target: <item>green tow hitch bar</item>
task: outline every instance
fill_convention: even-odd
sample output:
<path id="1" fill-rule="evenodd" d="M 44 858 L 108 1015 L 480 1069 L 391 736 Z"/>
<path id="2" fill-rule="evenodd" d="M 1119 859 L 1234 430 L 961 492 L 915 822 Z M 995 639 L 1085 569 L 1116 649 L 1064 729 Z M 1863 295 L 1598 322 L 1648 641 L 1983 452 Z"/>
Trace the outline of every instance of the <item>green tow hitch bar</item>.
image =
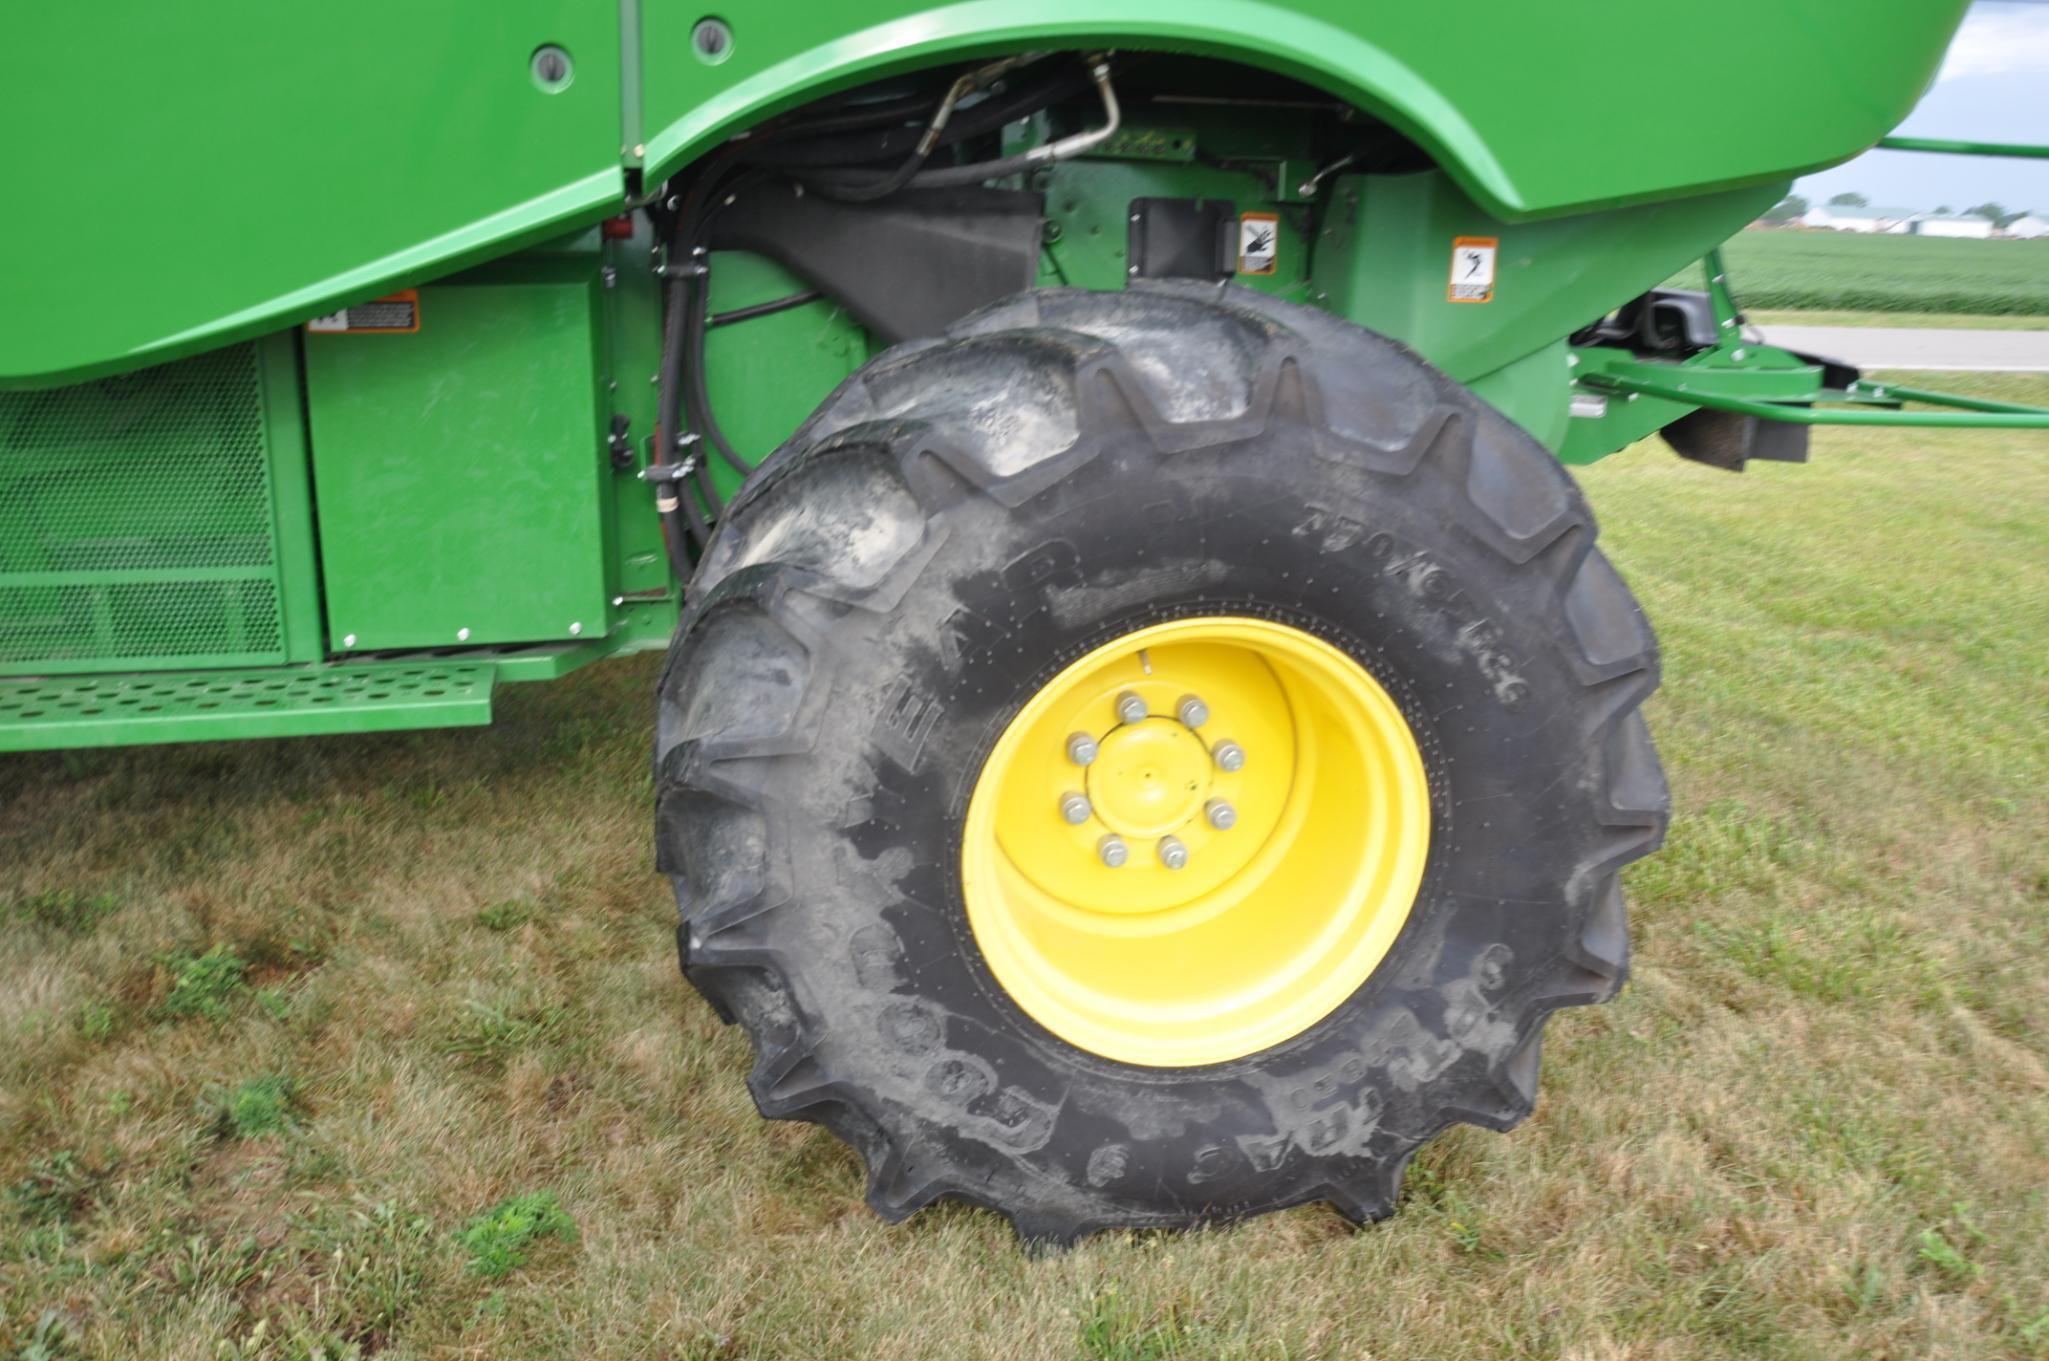
<path id="1" fill-rule="evenodd" d="M 1753 352 L 1766 359 L 1786 360 L 1782 366 L 1720 368 L 1640 362 L 1588 373 L 1579 380 L 1582 387 L 1606 394 L 1636 395 L 1774 421 L 1805 425 L 1977 428 L 2049 428 L 2049 409 L 1862 380 L 1837 389 L 1822 385 L 1823 368 L 1775 347 L 1755 346 Z M 1944 410 L 1912 411 L 1901 409 L 1908 403 L 1936 406 Z"/>
<path id="2" fill-rule="evenodd" d="M 1783 425 L 2003 429 L 2049 428 L 2049 408 L 1866 380 L 1848 365 L 1790 351 L 1744 334 L 1745 320 L 1733 297 L 1719 249 L 1703 257 L 1715 342 L 1680 358 L 1667 359 L 1612 345 L 1575 345 L 1567 358 L 1572 374 L 1572 424 L 1559 455 L 1568 463 L 1586 462 L 1677 423 L 1693 411 L 1703 410 Z M 1805 455 L 1753 453 L 1752 457 L 1801 457 Z M 2049 149 L 2016 147 L 2006 155 Z M 1906 410 L 1908 403 L 1935 410 Z"/>

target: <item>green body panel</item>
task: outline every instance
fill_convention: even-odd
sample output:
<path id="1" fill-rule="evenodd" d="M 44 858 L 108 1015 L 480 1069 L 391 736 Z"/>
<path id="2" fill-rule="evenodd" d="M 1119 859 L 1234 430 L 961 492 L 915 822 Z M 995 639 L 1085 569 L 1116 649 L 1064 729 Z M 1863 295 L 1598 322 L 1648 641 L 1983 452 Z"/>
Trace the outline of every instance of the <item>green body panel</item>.
<path id="1" fill-rule="evenodd" d="M 620 8 L 616 0 L 354 0 L 344 4 L 281 4 L 271 0 L 212 0 L 191 6 L 118 0 L 96 5 L 10 4 L 6 30 L 15 73 L 0 88 L 0 183 L 7 197 L 0 224 L 0 381 L 62 381 L 143 364 L 296 322 L 559 230 L 563 221 L 615 209 L 622 196 Z M 533 50 L 552 42 L 572 53 L 572 81 L 557 94 L 539 89 L 530 70 Z"/>
<path id="2" fill-rule="evenodd" d="M 1323 305 L 1359 324 L 1403 340 L 1459 381 L 1470 383 L 1547 346 L 1668 277 L 1759 215 L 1784 193 L 1782 182 L 1653 204 L 1526 223 L 1510 223 L 1494 217 L 1440 173 L 1340 179 L 1316 258 L 1315 284 Z M 1497 278 L 1491 302 L 1453 302 L 1448 297 L 1453 242 L 1460 237 L 1495 238 L 1499 243 Z"/>
<path id="3" fill-rule="evenodd" d="M 305 345 L 318 520 L 330 632 L 344 652 L 558 640 L 608 632 L 613 612 L 602 489 L 614 475 L 605 454 L 603 409 L 597 389 L 601 293 L 595 257 L 532 260 L 519 278 L 472 274 L 420 290 L 420 329 L 412 334 L 307 335 Z"/>
<path id="4" fill-rule="evenodd" d="M 1433 152 L 1467 194 L 1504 221 L 1776 181 L 1854 155 L 1893 127 L 1927 85 L 1965 0 L 1872 0 L 1849 23 L 1830 0 L 1648 0 L 1581 16 L 1517 0 L 1479 0 L 1459 8 L 1303 0 L 1283 8 L 1253 0 L 976 0 L 928 8 L 908 0 L 849 6 L 813 0 L 765 0 L 725 14 L 735 40 L 716 63 L 694 53 L 689 31 L 704 12 L 666 0 L 447 0 L 434 6 L 370 0 L 339 7 L 227 0 L 194 8 L 115 0 L 102 6 L 22 6 L 8 30 L 14 70 L 0 92 L 0 179 L 13 199 L 0 219 L 0 258 L 37 265 L 0 274 L 0 384 L 57 384 L 213 347 L 439 275 L 624 207 L 629 166 L 661 177 L 760 117 L 864 78 L 968 55 L 1036 47 L 1147 46 L 1233 57 L 1308 80 L 1396 124 Z M 1713 98 L 1677 98 L 1661 77 L 1678 35 L 1690 35 L 1686 72 L 1713 70 Z M 542 90 L 529 66 L 542 44 L 561 44 L 575 63 L 566 89 Z"/>

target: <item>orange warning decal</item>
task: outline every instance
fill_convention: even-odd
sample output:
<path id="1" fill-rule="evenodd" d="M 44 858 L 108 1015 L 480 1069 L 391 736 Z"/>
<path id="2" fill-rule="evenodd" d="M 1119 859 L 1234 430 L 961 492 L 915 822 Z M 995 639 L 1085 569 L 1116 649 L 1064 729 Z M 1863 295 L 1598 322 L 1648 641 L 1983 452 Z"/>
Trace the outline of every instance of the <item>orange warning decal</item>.
<path id="1" fill-rule="evenodd" d="M 407 289 L 312 319 L 305 325 L 309 333 L 326 334 L 409 334 L 419 331 L 420 308 L 417 289 Z"/>
<path id="2" fill-rule="evenodd" d="M 1241 275 L 1271 275 L 1276 272 L 1278 253 L 1278 216 L 1270 213 L 1248 212 L 1241 215 L 1239 227 L 1239 255 L 1237 273 Z"/>
<path id="3" fill-rule="evenodd" d="M 1498 255 L 1498 239 L 1491 237 L 1456 237 L 1453 242 L 1447 298 L 1452 303 L 1487 303 L 1493 299 Z"/>

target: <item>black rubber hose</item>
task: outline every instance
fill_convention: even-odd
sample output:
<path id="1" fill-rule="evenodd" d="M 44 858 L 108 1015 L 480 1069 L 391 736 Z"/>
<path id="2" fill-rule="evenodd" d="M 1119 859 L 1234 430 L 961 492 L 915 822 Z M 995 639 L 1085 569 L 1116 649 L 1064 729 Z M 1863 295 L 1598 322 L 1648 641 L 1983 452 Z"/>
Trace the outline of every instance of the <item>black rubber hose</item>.
<path id="1" fill-rule="evenodd" d="M 923 133 L 922 126 L 902 125 L 860 137 L 811 138 L 778 137 L 744 153 L 751 163 L 796 168 L 844 168 L 891 160 L 912 152 Z M 997 131 L 1001 127 L 1087 90 L 1091 82 L 1087 68 L 1070 64 L 1047 78 L 958 110 L 941 133 L 937 145 L 948 146 Z"/>
<path id="2" fill-rule="evenodd" d="M 676 437 L 679 430 L 680 408 L 673 372 L 681 362 L 689 288 L 687 279 L 677 277 L 667 282 L 657 397 L 657 414 L 652 464 L 662 467 L 676 462 Z M 701 551 L 709 541 L 709 527 L 689 488 L 678 481 L 667 488 L 678 504 L 675 509 L 657 512 L 665 548 L 677 581 L 688 581 L 692 571 L 691 555 L 683 543 L 686 533 L 691 547 Z M 658 505 L 664 494 L 657 488 Z"/>
<path id="3" fill-rule="evenodd" d="M 852 177 L 820 177 L 809 182 L 820 193 L 837 200 L 853 203 L 870 202 L 884 198 L 905 188 L 925 165 L 928 155 L 922 144 L 915 149 L 892 170 L 880 176 Z"/>
<path id="4" fill-rule="evenodd" d="M 684 336 L 683 397 L 693 427 L 730 467 L 744 476 L 756 466 L 740 456 L 727 439 L 712 410 L 705 373 L 705 343 L 709 326 L 708 307 L 704 301 L 692 306 L 686 319 Z M 713 514 L 717 515 L 723 506 L 713 504 Z"/>
<path id="5" fill-rule="evenodd" d="M 850 104 L 837 111 L 799 117 L 774 129 L 777 136 L 844 132 L 891 126 L 922 115 L 929 115 L 936 106 L 940 95 L 932 91 L 864 104 Z"/>
<path id="6" fill-rule="evenodd" d="M 818 289 L 811 289 L 781 298 L 710 315 L 708 325 L 713 328 L 737 323 L 794 309 L 822 299 L 826 296 Z"/>

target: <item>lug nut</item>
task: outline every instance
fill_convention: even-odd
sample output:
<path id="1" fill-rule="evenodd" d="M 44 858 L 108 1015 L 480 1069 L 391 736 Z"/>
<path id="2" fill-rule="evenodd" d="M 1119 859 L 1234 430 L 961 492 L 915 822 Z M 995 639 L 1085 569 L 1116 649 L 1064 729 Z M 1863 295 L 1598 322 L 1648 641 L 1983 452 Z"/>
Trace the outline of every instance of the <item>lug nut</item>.
<path id="1" fill-rule="evenodd" d="M 1187 848 L 1179 839 L 1170 835 L 1162 837 L 1158 843 L 1157 851 L 1161 863 L 1170 870 L 1179 870 L 1185 867 L 1189 857 Z"/>
<path id="2" fill-rule="evenodd" d="M 1128 860 L 1128 848 L 1122 839 L 1114 834 L 1106 834 L 1098 840 L 1097 850 L 1099 858 L 1104 865 L 1111 868 L 1122 867 Z"/>
<path id="3" fill-rule="evenodd" d="M 1066 750 L 1068 759 L 1076 765 L 1087 766 L 1095 760 L 1098 752 L 1096 740 L 1086 733 L 1076 732 L 1067 739 Z"/>
<path id="4" fill-rule="evenodd" d="M 1205 803 L 1205 816 L 1210 826 L 1219 831 L 1229 830 L 1236 824 L 1236 811 L 1229 802 L 1220 798 L 1212 798 Z"/>
<path id="5" fill-rule="evenodd" d="M 1208 707 L 1197 695 L 1186 695 L 1178 701 L 1176 713 L 1180 721 L 1189 728 L 1200 728 L 1210 717 Z"/>
<path id="6" fill-rule="evenodd" d="M 1088 820 L 1092 811 L 1090 802 L 1085 795 L 1077 791 L 1068 791 L 1062 795 L 1060 802 L 1060 812 L 1064 820 L 1071 825 L 1080 825 Z"/>
<path id="7" fill-rule="evenodd" d="M 1236 742 L 1226 740 L 1217 742 L 1212 749 L 1212 756 L 1218 768 L 1228 773 L 1238 772 L 1244 766 L 1246 758 L 1244 750 Z"/>
<path id="8" fill-rule="evenodd" d="M 1147 717 L 1149 710 L 1143 698 L 1131 690 L 1119 693 L 1116 702 L 1116 712 L 1120 721 L 1127 724 L 1137 723 Z"/>

